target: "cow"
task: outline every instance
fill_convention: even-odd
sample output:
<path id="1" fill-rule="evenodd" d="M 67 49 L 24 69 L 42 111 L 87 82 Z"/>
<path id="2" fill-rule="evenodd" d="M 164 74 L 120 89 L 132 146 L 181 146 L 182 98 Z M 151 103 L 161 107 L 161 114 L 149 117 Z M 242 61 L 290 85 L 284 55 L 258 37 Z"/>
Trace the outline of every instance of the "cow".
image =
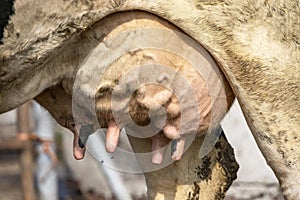
<path id="1" fill-rule="evenodd" d="M 223 105 L 220 115 L 211 127 L 215 127 L 231 104 L 230 95 L 233 91 L 240 104 L 249 126 L 264 156 L 280 182 L 285 199 L 298 199 L 300 195 L 299 186 L 300 174 L 299 142 L 298 133 L 300 129 L 299 94 L 299 36 L 300 6 L 298 1 L 275 1 L 269 0 L 251 1 L 232 0 L 166 1 L 162 0 L 154 1 L 125 0 L 103 1 L 72 1 L 64 2 L 57 0 L 44 2 L 37 0 L 15 1 L 16 10 L 4 32 L 3 45 L 1 44 L 0 113 L 12 109 L 33 98 L 39 102 L 63 125 L 75 133 L 74 152 L 75 157 L 82 158 L 84 154 L 84 141 L 80 140 L 72 110 L 72 98 L 74 86 L 78 77 L 81 83 L 93 84 L 86 78 L 74 75 L 79 74 L 85 75 L 88 71 L 79 69 L 93 62 L 93 51 L 110 32 L 114 33 L 112 24 L 109 31 L 101 29 L 101 20 L 109 19 L 114 13 L 131 12 L 138 10 L 152 14 L 173 24 L 165 27 L 177 26 L 173 30 L 186 34 L 203 47 L 222 71 L 226 79 L 220 79 L 228 99 Z M 174 110 L 166 108 L 167 116 L 176 116 L 178 100 L 171 94 L 170 90 L 153 85 L 149 85 L 140 89 L 130 105 L 142 105 L 142 108 L 130 107 L 133 121 L 144 126 L 150 121 L 145 113 L 152 109 L 153 102 L 174 103 Z M 106 145 L 108 152 L 112 152 L 116 147 L 120 127 L 115 122 L 105 101 L 111 99 L 107 92 L 114 86 L 111 81 L 100 79 L 96 86 L 98 93 L 95 97 L 101 102 L 95 110 L 104 117 L 98 120 L 100 126 L 108 128 L 107 137 L 109 141 Z M 163 127 L 160 135 L 151 137 L 155 149 L 173 139 L 177 147 L 172 156 L 174 160 L 180 159 L 181 166 L 187 165 L 188 151 L 182 156 L 186 135 L 178 132 L 178 127 L 172 125 L 171 121 L 167 121 L 169 126 Z M 187 187 L 192 189 L 184 189 L 183 183 L 174 178 L 178 196 L 170 195 L 179 199 L 184 196 L 193 199 L 201 190 L 197 181 L 190 181 Z M 163 173 L 152 173 L 148 178 L 148 186 L 155 188 L 153 180 L 157 183 Z M 158 152 L 151 160 L 155 163 L 161 163 L 162 152 Z M 85 96 L 93 96 L 79 84 L 78 91 Z M 176 162 L 166 168 L 168 172 L 179 170 Z M 227 186 L 215 196 L 206 199 L 223 198 L 222 193 Z M 160 185 L 167 185 L 168 179 L 163 179 Z M 58 107 L 54 100 L 61 102 L 62 107 Z M 80 124 L 79 130 L 83 127 L 91 124 Z M 160 194 L 156 193 L 150 197 L 157 198 Z M 193 119 L 187 119 L 186 123 L 193 122 Z M 109 68 L 104 73 L 118 75 L 109 72 Z M 193 109 L 187 109 L 187 113 L 192 113 Z M 102 31 L 90 31 L 97 28 Z M 47 100 L 53 103 L 47 106 Z M 122 70 L 128 73 L 123 65 Z M 122 64 L 126 61 L 117 60 Z M 116 21 L 122 21 L 120 16 Z M 178 70 L 184 74 L 184 69 Z M 231 86 L 227 87 L 227 80 Z M 130 52 L 134 55 L 139 52 Z M 173 69 L 179 66 L 173 65 Z M 60 113 L 59 117 L 54 113 Z M 185 78 L 190 81 L 194 79 Z M 145 58 L 149 59 L 146 53 Z"/>

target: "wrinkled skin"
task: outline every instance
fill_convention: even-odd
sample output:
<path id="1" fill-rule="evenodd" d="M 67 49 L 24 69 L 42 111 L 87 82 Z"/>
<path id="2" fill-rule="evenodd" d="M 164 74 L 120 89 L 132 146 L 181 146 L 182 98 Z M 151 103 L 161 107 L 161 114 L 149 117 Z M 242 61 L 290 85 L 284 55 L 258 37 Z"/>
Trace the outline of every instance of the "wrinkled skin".
<path id="1" fill-rule="evenodd" d="M 165 110 L 167 117 L 167 122 L 162 126 L 161 134 L 151 135 L 153 156 L 152 161 L 157 164 L 162 162 L 164 151 L 162 147 L 166 146 L 171 140 L 176 140 L 177 146 L 176 150 L 172 155 L 173 160 L 180 160 L 184 150 L 185 135 L 193 131 L 186 128 L 184 132 L 179 133 L 181 124 L 186 124 L 199 123 L 197 134 L 202 135 L 212 126 L 216 127 L 219 121 L 233 102 L 234 95 L 224 77 L 221 78 L 224 89 L 219 91 L 219 98 L 225 96 L 225 101 L 221 103 L 217 102 L 212 104 L 210 95 L 205 82 L 201 76 L 188 62 L 173 54 L 159 50 L 141 50 L 123 56 L 116 61 L 103 73 L 97 88 L 97 93 L 95 94 L 96 108 L 98 122 L 101 128 L 107 128 L 106 139 L 106 150 L 109 152 L 114 152 L 118 144 L 120 129 L 130 125 L 131 121 L 126 121 L 116 122 L 113 115 L 118 116 L 122 116 L 124 110 L 114 107 L 113 111 L 111 102 L 112 90 L 120 91 L 119 97 L 116 97 L 119 105 L 123 105 L 125 100 L 124 95 L 125 88 L 116 88 L 122 86 L 114 84 L 124 75 L 138 66 L 142 66 L 148 63 L 159 63 L 166 66 L 171 66 L 172 69 L 180 73 L 191 85 L 195 90 L 198 102 L 198 106 L 200 116 L 197 118 L 198 114 L 193 106 L 186 107 L 187 117 L 182 121 L 181 111 L 181 106 L 176 97 L 170 90 L 158 84 L 149 84 L 141 86 L 133 93 L 129 103 L 129 112 L 133 122 L 138 125 L 143 126 L 147 125 L 151 120 L 149 115 L 152 108 L 152 115 L 158 116 L 155 123 L 160 123 L 162 120 L 157 109 L 160 105 Z M 61 125 L 66 127 L 74 132 L 74 157 L 77 159 L 83 159 L 85 151 L 85 144 L 89 134 L 93 133 L 97 127 L 94 124 L 90 129 L 85 128 L 92 125 L 91 121 L 84 122 L 75 127 L 72 110 L 72 97 L 65 91 L 72 91 L 70 80 L 66 80 L 61 84 L 47 90 L 35 98 L 38 102 L 50 111 L 50 112 Z M 122 31 L 128 26 L 132 29 L 147 24 L 148 27 L 152 27 L 167 28 L 164 26 L 175 28 L 165 22 L 158 22 L 155 17 L 146 15 L 148 19 L 144 22 L 142 17 L 139 23 L 129 21 L 139 15 L 145 17 L 140 13 L 134 14 L 112 16 L 101 23 L 101 27 L 105 30 L 112 25 L 112 21 L 116 21 L 116 24 L 113 31 L 103 39 L 112 37 Z M 219 116 L 213 116 L 217 119 L 212 119 L 212 106 L 217 107 Z M 117 21 L 119 18 L 126 18 L 130 18 L 123 24 Z M 178 86 L 184 93 L 185 87 L 176 80 Z M 185 96 L 191 98 L 188 89 Z M 127 117 L 118 117 L 123 121 Z"/>

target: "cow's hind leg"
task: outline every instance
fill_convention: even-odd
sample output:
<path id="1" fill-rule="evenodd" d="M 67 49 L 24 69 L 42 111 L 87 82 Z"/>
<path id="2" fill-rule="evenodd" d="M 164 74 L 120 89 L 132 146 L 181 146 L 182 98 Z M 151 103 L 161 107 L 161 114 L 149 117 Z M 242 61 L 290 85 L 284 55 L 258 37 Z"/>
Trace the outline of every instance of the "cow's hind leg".
<path id="1" fill-rule="evenodd" d="M 299 137 L 300 125 L 299 118 L 289 117 L 289 115 L 293 115 L 292 112 L 286 115 L 275 115 L 276 112 L 269 114 L 271 115 L 265 114 L 256 109 L 248 110 L 248 106 L 244 106 L 244 111 L 246 114 L 246 119 L 251 130 L 258 145 L 266 159 L 267 163 L 273 170 L 279 181 L 284 197 L 289 200 L 300 199 L 300 135 Z"/>

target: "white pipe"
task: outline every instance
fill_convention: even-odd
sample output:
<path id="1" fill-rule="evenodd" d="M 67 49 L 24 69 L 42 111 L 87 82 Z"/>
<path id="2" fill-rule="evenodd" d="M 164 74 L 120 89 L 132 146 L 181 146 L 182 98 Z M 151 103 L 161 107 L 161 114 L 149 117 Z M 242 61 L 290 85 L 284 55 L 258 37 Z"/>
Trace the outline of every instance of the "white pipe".
<path id="1" fill-rule="evenodd" d="M 118 168 L 115 163 L 112 159 L 112 155 L 106 152 L 104 146 L 105 148 L 105 133 L 104 135 L 102 131 L 99 131 L 102 133 L 96 133 L 90 136 L 87 145 L 88 149 L 92 150 L 92 154 L 97 155 L 97 159 L 99 162 L 99 166 L 101 170 L 106 177 L 108 182 L 108 184 L 113 192 L 113 193 L 118 200 L 131 200 L 132 198 L 126 187 L 124 182 L 122 178 L 119 173 L 114 169 Z M 109 162 L 109 166 L 104 163 L 102 163 L 106 161 L 112 161 L 110 162 Z"/>

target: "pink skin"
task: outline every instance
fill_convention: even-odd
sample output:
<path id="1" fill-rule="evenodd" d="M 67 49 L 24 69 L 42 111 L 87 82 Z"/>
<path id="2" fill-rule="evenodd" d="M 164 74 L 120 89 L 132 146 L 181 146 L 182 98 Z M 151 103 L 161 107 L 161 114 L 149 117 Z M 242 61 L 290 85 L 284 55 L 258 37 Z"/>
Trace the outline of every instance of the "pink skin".
<path id="1" fill-rule="evenodd" d="M 172 140 L 176 140 L 178 144 L 176 149 L 172 156 L 172 160 L 179 160 L 183 154 L 184 146 L 184 141 L 180 141 L 179 126 L 178 119 L 180 119 L 180 111 L 178 103 L 176 99 L 163 89 L 149 86 L 144 90 L 140 92 L 144 94 L 142 99 L 133 98 L 133 102 L 130 106 L 130 109 L 135 111 L 132 117 L 135 118 L 136 122 L 142 123 L 146 121 L 145 114 L 141 115 L 141 113 L 147 113 L 153 104 L 149 104 L 149 102 L 159 103 L 161 105 L 165 107 L 167 112 L 168 118 L 165 125 L 160 133 L 151 137 L 152 143 L 152 151 L 153 153 L 152 162 L 159 165 L 162 161 L 166 145 Z M 52 116 L 63 126 L 71 130 L 74 134 L 73 145 L 73 154 L 75 159 L 79 160 L 84 158 L 86 148 L 83 143 L 87 142 L 79 139 L 83 136 L 88 136 L 89 132 L 93 132 L 92 130 L 88 130 L 86 134 L 79 133 L 83 126 L 84 125 L 79 125 L 75 128 L 74 122 L 71 111 L 72 100 L 70 95 L 66 94 L 61 86 L 57 86 L 45 91 L 36 98 L 38 102 L 51 112 Z M 126 123 L 119 128 L 110 114 L 110 108 L 105 109 L 102 109 L 101 118 L 104 121 L 101 121 L 102 127 L 107 127 L 106 144 L 106 150 L 110 153 L 114 152 L 118 144 L 120 134 L 120 130 Z"/>
<path id="2" fill-rule="evenodd" d="M 178 139 L 179 135 L 178 128 L 174 125 L 168 124 L 164 126 L 163 131 L 166 136 L 167 137 L 173 140 Z"/>
<path id="3" fill-rule="evenodd" d="M 178 140 L 180 141 L 177 141 L 176 149 L 172 156 L 172 158 L 174 161 L 179 160 L 180 160 L 183 154 L 184 150 L 185 142 L 185 138 L 181 138 L 181 139 Z"/>
<path id="4" fill-rule="evenodd" d="M 182 155 L 184 151 L 184 139 L 180 139 L 178 118 L 179 119 L 181 114 L 178 114 L 178 107 L 177 102 L 171 99 L 171 101 L 164 99 L 164 95 L 156 95 L 154 96 L 160 99 L 151 99 L 155 101 L 165 105 L 169 117 L 168 118 L 163 128 L 162 132 L 155 135 L 151 137 L 152 143 L 152 162 L 155 164 L 159 164 L 162 162 L 164 153 L 166 149 L 166 145 L 172 140 L 176 140 L 177 144 L 176 149 L 172 156 L 172 160 L 180 160 Z M 52 113 L 59 123 L 72 131 L 74 135 L 73 144 L 73 154 L 75 159 L 80 160 L 84 158 L 86 149 L 83 142 L 87 141 L 80 141 L 80 133 L 76 130 L 81 130 L 82 125 L 77 125 L 77 128 L 74 127 L 74 123 L 72 117 L 60 117 L 61 115 L 56 114 L 61 112 L 66 114 L 63 116 L 68 116 L 67 110 L 69 111 L 68 106 L 65 110 L 61 105 L 59 112 Z M 106 151 L 110 153 L 114 152 L 118 144 L 120 133 L 120 128 L 115 122 L 110 115 L 102 118 L 107 126 L 106 143 Z M 43 104 L 46 108 L 51 107 L 53 102 L 45 102 L 39 101 L 39 103 L 45 103 Z M 65 95 L 58 95 L 55 89 L 53 92 L 56 96 L 56 101 Z M 149 112 L 142 109 L 135 109 L 139 111 L 135 114 L 138 115 L 143 112 Z M 152 94 L 147 94 L 145 97 L 149 99 Z M 51 99 L 49 98 L 40 98 L 44 101 Z M 135 118 L 141 122 L 146 119 Z M 143 106 L 146 110 L 150 109 L 143 105 Z M 67 102 L 64 98 L 62 102 Z M 170 104 L 166 104 L 167 101 Z M 136 103 L 131 105 L 137 105 Z M 147 100 L 145 103 L 148 104 Z"/>
<path id="5" fill-rule="evenodd" d="M 132 99 L 129 110 L 134 111 L 130 113 L 132 114 L 135 122 L 144 123 L 146 120 L 145 116 L 149 117 L 146 113 L 156 105 L 160 105 L 166 108 L 167 116 L 167 120 L 160 133 L 157 134 L 151 137 L 152 143 L 152 163 L 157 164 L 161 163 L 167 146 L 171 140 L 176 140 L 175 142 L 177 143 L 175 152 L 171 155 L 173 160 L 180 160 L 182 156 L 184 151 L 185 139 L 182 139 L 179 132 L 180 120 L 180 109 L 179 104 L 176 98 L 167 90 L 158 86 L 149 85 L 140 89 L 138 92 L 139 96 Z M 110 116 L 105 119 L 109 119 L 108 128 L 106 136 L 106 150 L 110 153 L 114 152 L 117 146 L 120 132 L 120 128 L 115 123 L 112 116 Z M 106 109 L 104 113 L 107 113 Z"/>
<path id="6" fill-rule="evenodd" d="M 119 140 L 120 132 L 120 128 L 116 125 L 117 124 L 113 121 L 109 123 L 106 135 L 106 151 L 110 153 L 113 153 L 115 150 L 117 146 Z"/>
<path id="7" fill-rule="evenodd" d="M 166 146 L 171 140 L 166 137 L 163 133 L 159 133 L 151 137 L 152 143 L 152 163 L 155 164 L 160 164 L 162 162 L 164 153 L 165 153 L 166 147 Z"/>
<path id="8" fill-rule="evenodd" d="M 73 140 L 73 155 L 75 159 L 80 160 L 84 158 L 86 149 L 85 147 L 80 147 L 79 144 L 79 140 L 80 138 L 78 132 L 75 130 L 73 130 L 74 137 Z"/>

